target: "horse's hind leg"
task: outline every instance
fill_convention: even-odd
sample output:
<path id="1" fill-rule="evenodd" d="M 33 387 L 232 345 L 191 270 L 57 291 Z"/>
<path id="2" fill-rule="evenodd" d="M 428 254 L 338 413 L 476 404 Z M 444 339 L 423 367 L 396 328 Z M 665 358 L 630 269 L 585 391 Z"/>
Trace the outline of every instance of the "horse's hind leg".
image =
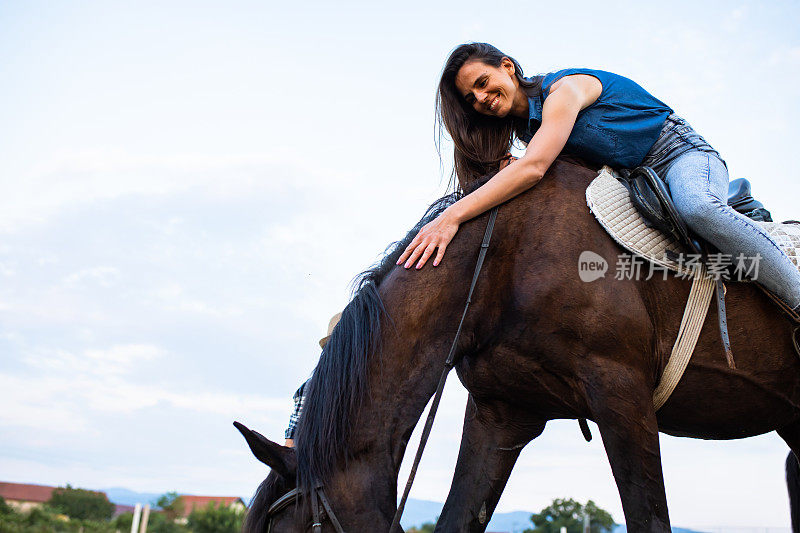
<path id="1" fill-rule="evenodd" d="M 798 458 L 800 458 L 800 422 L 796 422 L 780 429 L 777 432 L 789 446 L 792 450 L 786 460 L 786 480 L 789 497 L 792 528 L 793 533 L 800 533 L 800 467 L 798 464 Z"/>
<path id="2" fill-rule="evenodd" d="M 523 423 L 520 413 L 512 411 L 503 404 L 478 405 L 470 394 L 466 410 L 462 440 L 451 489 L 435 530 L 439 532 L 456 533 L 480 533 L 484 532 L 503 491 L 515 463 L 524 445 L 543 431 L 545 423 Z"/>
<path id="3" fill-rule="evenodd" d="M 660 456 L 658 426 L 650 390 L 642 385 L 643 380 L 637 377 L 628 369 L 618 367 L 602 381 L 586 392 L 594 420 L 598 425 L 604 445 L 620 495 L 628 532 L 655 532 L 670 531 L 670 526 Z"/>

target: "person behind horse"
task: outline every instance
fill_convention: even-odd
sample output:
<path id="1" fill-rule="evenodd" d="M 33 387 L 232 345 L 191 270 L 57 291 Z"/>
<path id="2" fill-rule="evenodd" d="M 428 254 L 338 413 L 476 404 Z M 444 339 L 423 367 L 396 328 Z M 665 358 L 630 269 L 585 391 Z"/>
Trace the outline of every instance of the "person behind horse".
<path id="1" fill-rule="evenodd" d="M 668 184 L 676 208 L 690 228 L 725 254 L 758 262 L 758 281 L 796 312 L 800 312 L 800 272 L 762 228 L 727 205 L 728 169 L 720 155 L 673 110 L 628 78 L 599 70 L 572 68 L 541 76 L 525 77 L 518 62 L 488 43 L 471 43 L 458 46 L 447 60 L 439 84 L 437 98 L 437 119 L 454 141 L 454 171 L 461 187 L 493 172 L 497 172 L 489 181 L 445 210 L 440 216 L 424 227 L 396 262 L 420 269 L 434 253 L 433 266 L 439 265 L 460 224 L 536 185 L 562 150 L 593 163 L 623 170 L 648 165 Z M 524 156 L 509 163 L 508 152 L 516 138 L 528 144 Z"/>
<path id="2" fill-rule="evenodd" d="M 290 447 L 294 447 L 294 435 L 297 423 L 302 413 L 303 408 L 308 385 L 310 381 L 310 377 L 297 389 L 293 396 L 293 401 L 294 405 L 285 434 L 285 446 Z M 324 348 L 330 338 L 333 330 L 340 320 L 342 313 L 340 312 L 335 315 L 330 319 L 326 336 L 319 340 L 320 348 Z"/>

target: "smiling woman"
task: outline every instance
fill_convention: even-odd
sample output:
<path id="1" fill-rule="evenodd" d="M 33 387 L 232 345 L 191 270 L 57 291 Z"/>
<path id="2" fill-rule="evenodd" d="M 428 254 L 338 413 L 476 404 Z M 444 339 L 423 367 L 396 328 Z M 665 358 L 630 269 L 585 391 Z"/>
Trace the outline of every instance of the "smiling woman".
<path id="1" fill-rule="evenodd" d="M 758 265 L 758 282 L 775 294 L 797 315 L 800 311 L 800 272 L 764 229 L 727 205 L 728 169 L 720 154 L 667 105 L 630 79 L 609 72 L 583 68 L 564 69 L 544 76 L 524 77 L 520 63 L 488 43 L 471 43 L 458 46 L 447 60 L 438 86 L 437 117 L 454 141 L 454 172 L 462 189 L 485 175 L 497 173 L 482 186 L 459 200 L 421 230 L 399 258 L 398 264 L 419 269 L 435 254 L 432 266 L 438 266 L 461 224 L 510 199 L 539 183 L 562 150 L 592 164 L 607 165 L 617 169 L 632 169 L 641 165 L 652 167 L 669 185 L 675 206 L 689 228 L 723 253 Z M 512 145 L 516 139 L 528 144 L 523 158 L 507 162 Z"/>

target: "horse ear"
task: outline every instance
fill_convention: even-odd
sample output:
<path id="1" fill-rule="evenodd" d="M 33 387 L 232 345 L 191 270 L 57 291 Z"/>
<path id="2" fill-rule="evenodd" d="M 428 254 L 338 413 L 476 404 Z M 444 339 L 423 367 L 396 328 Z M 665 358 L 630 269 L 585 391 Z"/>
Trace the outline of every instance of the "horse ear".
<path id="1" fill-rule="evenodd" d="M 259 433 L 250 429 L 238 422 L 234 422 L 234 426 L 241 432 L 252 452 L 258 460 L 270 467 L 285 479 L 289 480 L 294 479 L 296 472 L 297 461 L 295 453 L 292 449 L 273 442 L 269 440 Z"/>

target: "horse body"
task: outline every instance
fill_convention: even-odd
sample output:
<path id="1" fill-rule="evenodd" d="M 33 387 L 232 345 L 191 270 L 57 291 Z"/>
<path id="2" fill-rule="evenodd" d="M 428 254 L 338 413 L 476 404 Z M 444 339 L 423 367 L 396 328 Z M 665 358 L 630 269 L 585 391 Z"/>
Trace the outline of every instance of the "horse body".
<path id="1" fill-rule="evenodd" d="M 684 280 L 621 281 L 609 276 L 590 283 L 581 282 L 577 274 L 578 257 L 583 250 L 592 250 L 612 262 L 620 251 L 587 211 L 583 192 L 595 173 L 560 161 L 534 191 L 520 198 L 509 215 L 521 221 L 517 228 L 502 217 L 505 207 L 501 208 L 497 226 L 510 234 L 496 234 L 495 246 L 519 248 L 509 275 L 512 290 L 500 290 L 507 300 L 492 304 L 489 292 L 477 292 L 475 301 L 505 309 L 491 337 L 497 340 L 464 359 L 456 370 L 472 397 L 465 417 L 464 436 L 454 479 L 437 531 L 484 531 L 486 520 L 481 521 L 481 509 L 493 510 L 514 463 L 508 456 L 539 434 L 547 419 L 584 417 L 597 422 L 620 492 L 629 531 L 667 530 L 669 525 L 658 446 L 658 432 L 707 439 L 728 439 L 752 436 L 775 430 L 798 452 L 797 422 L 800 412 L 799 364 L 791 344 L 791 326 L 755 286 L 744 284 L 729 285 L 729 323 L 738 370 L 728 369 L 716 324 L 716 309 L 711 309 L 690 365 L 668 403 L 655 415 L 651 395 L 665 366 L 678 331 L 691 282 Z M 497 295 L 498 273 L 490 269 L 509 270 L 509 257 L 496 263 L 488 259 L 484 285 Z M 516 432 L 512 426 L 525 424 L 529 430 Z M 485 479 L 502 480 L 492 486 Z M 505 244 L 516 237 L 520 243 Z"/>
<path id="2" fill-rule="evenodd" d="M 451 490 L 436 528 L 438 532 L 484 531 L 522 448 L 542 432 L 548 419 L 585 418 L 596 421 L 615 477 L 629 531 L 669 531 L 669 521 L 660 460 L 658 432 L 708 439 L 740 438 L 777 430 L 795 452 L 800 452 L 800 365 L 791 346 L 790 325 L 753 285 L 730 285 L 728 292 L 730 330 L 737 370 L 728 369 L 715 323 L 716 310 L 710 310 L 692 361 L 668 403 L 656 414 L 651 399 L 677 333 L 691 282 L 679 279 L 619 280 L 610 275 L 587 284 L 578 277 L 578 255 L 589 249 L 614 264 L 620 250 L 588 212 L 584 192 L 595 172 L 560 159 L 534 189 L 501 206 L 491 243 L 459 346 L 458 376 L 470 393 L 461 447 Z M 364 372 L 370 385 L 363 401 L 351 412 L 353 428 L 338 459 L 330 458 L 321 478 L 346 531 L 387 531 L 396 505 L 397 473 L 411 432 L 435 388 L 466 294 L 486 215 L 463 225 L 440 266 L 416 271 L 392 268 L 377 286 L 386 312 L 381 315 L 380 357 L 366 357 Z M 312 439 L 324 413 L 320 411 L 300 422 L 298 439 L 301 479 L 305 457 L 320 451 L 320 443 L 303 447 L 303 438 Z M 317 392 L 315 407 L 323 410 L 326 394 Z"/>

